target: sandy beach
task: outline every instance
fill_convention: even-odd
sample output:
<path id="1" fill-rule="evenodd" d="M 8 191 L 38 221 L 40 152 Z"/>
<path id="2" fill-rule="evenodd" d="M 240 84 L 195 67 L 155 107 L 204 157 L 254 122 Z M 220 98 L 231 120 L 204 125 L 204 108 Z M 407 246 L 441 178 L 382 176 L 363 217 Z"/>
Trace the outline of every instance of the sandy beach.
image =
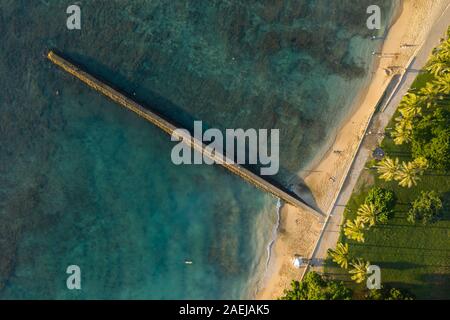
<path id="1" fill-rule="evenodd" d="M 446 7 L 450 4 L 450 0 L 404 0 L 402 6 L 401 11 L 389 31 L 381 52 L 377 59 L 377 67 L 371 82 L 360 94 L 355 101 L 355 106 L 352 113 L 338 131 L 334 141 L 325 156 L 311 169 L 311 173 L 305 177 L 304 181 L 314 196 L 318 208 L 328 216 L 331 212 L 348 174 L 355 155 L 366 132 L 367 127 L 382 96 L 394 76 L 403 72 L 426 38 L 431 29 Z M 324 221 L 318 221 L 314 216 L 288 205 L 284 205 L 281 211 L 280 224 L 277 238 L 274 244 L 268 270 L 257 295 L 257 299 L 276 299 L 281 296 L 284 290 L 289 287 L 292 280 L 300 280 L 306 268 L 295 269 L 291 261 L 295 255 L 311 258 L 320 236 L 324 227 Z M 389 72 L 385 72 L 393 66 Z"/>

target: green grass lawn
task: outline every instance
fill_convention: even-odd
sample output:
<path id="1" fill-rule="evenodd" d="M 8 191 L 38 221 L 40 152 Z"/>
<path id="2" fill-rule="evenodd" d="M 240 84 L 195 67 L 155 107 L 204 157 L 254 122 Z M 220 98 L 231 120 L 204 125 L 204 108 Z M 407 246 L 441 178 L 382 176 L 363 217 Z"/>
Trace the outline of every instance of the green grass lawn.
<path id="1" fill-rule="evenodd" d="M 357 208 L 363 203 L 369 189 L 375 185 L 394 191 L 397 199 L 394 217 L 385 225 L 377 225 L 365 233 L 366 240 L 363 244 L 348 240 L 344 237 L 342 229 L 340 238 L 342 242 L 349 242 L 350 256 L 363 258 L 380 267 L 382 274 L 382 283 L 407 290 L 413 294 L 419 299 L 450 299 L 450 173 L 446 172 L 427 171 L 417 186 L 410 189 L 399 187 L 397 182 L 386 182 L 378 179 L 375 170 L 365 170 L 358 181 L 359 188 L 355 191 L 348 204 L 345 214 L 345 218 L 355 219 Z M 444 211 L 441 221 L 424 226 L 420 222 L 414 225 L 406 222 L 406 213 L 409 208 L 409 204 L 424 190 L 437 190 L 444 201 Z M 343 280 L 354 288 L 356 298 L 361 297 L 365 284 L 357 285 L 352 283 L 345 270 L 340 269 L 331 261 L 326 262 L 325 272 L 336 278 Z M 394 144 L 388 133 L 381 146 L 390 157 L 397 157 L 401 160 L 411 160 L 409 146 L 398 146 Z M 426 73 L 418 76 L 412 87 L 417 88 L 422 86 L 433 77 Z"/>

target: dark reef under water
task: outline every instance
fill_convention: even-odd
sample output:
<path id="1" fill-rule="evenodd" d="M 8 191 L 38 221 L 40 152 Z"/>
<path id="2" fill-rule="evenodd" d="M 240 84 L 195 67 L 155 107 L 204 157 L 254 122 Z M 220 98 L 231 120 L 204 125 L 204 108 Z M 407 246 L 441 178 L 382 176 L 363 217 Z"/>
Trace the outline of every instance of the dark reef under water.
<path id="1" fill-rule="evenodd" d="M 81 3 L 82 29 L 71 31 L 66 28 L 68 1 L 2 0 L 0 8 L 0 84 L 0 298 L 40 298 L 83 299 L 88 298 L 211 299 L 248 297 L 266 258 L 266 248 L 275 220 L 276 200 L 216 166 L 175 166 L 170 162 L 171 139 L 145 121 L 118 107 L 52 66 L 44 57 L 48 49 L 56 48 L 94 73 L 130 93 L 162 114 L 191 129 L 195 120 L 202 120 L 209 128 L 279 128 L 281 137 L 280 152 L 281 172 L 273 179 L 288 186 L 293 177 L 321 152 L 352 106 L 355 97 L 368 81 L 373 63 L 371 52 L 381 44 L 369 38 L 375 33 L 365 28 L 366 10 L 372 0 L 342 1 L 317 0 L 255 1 L 185 0 L 87 1 Z M 66 267 L 73 263 L 82 269 L 82 291 L 69 291 L 66 287 Z M 385 27 L 391 21 L 396 1 L 378 0 Z M 194 261 L 192 265 L 185 265 L 185 259 Z"/>

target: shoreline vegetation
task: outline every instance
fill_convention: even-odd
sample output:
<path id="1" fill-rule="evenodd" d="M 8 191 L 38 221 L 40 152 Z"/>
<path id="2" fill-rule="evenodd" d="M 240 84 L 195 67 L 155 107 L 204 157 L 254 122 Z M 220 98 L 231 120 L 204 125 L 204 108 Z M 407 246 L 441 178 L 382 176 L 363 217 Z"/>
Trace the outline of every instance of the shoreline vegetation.
<path id="1" fill-rule="evenodd" d="M 330 149 L 317 165 L 313 166 L 310 174 L 303 179 L 313 195 L 317 207 L 329 216 L 329 221 L 323 224 L 310 217 L 304 212 L 285 204 L 280 213 L 280 224 L 277 238 L 274 244 L 268 270 L 256 296 L 257 299 L 276 299 L 281 297 L 285 291 L 291 287 L 291 282 L 301 280 L 307 271 L 305 267 L 298 269 L 293 266 L 292 260 L 295 255 L 305 257 L 310 261 L 309 266 L 313 271 L 322 271 L 327 255 L 327 249 L 335 247 L 340 233 L 339 228 L 346 201 L 352 193 L 353 187 L 369 156 L 373 150 L 364 147 L 359 149 L 362 140 L 370 140 L 369 145 L 377 145 L 378 133 L 366 132 L 369 123 L 382 122 L 383 115 L 376 115 L 377 108 L 393 78 L 405 70 L 426 39 L 433 27 L 450 3 L 449 0 L 427 2 L 419 0 L 404 0 L 401 11 L 389 31 L 378 60 L 371 82 L 357 100 L 357 107 L 338 132 L 335 140 Z M 354 159 L 357 152 L 363 155 Z M 396 91 L 393 101 L 400 94 Z M 432 50 L 434 45 L 426 49 Z M 365 261 L 357 261 L 362 265 Z M 395 71 L 391 66 L 396 66 Z M 379 128 L 381 132 L 385 128 Z"/>
<path id="2" fill-rule="evenodd" d="M 345 271 L 353 256 L 359 256 L 361 261 L 371 261 L 382 269 L 383 282 L 388 286 L 397 285 L 419 299 L 448 299 L 450 292 L 450 275 L 448 254 L 450 226 L 450 90 L 450 26 L 448 26 L 447 35 L 435 49 L 423 70 L 417 76 L 410 89 L 403 97 L 385 132 L 385 137 L 379 146 L 386 152 L 382 160 L 370 159 L 366 165 L 366 171 L 359 177 L 359 187 L 355 189 L 344 214 L 345 220 L 336 249 L 330 249 L 325 271 L 335 279 L 349 281 Z M 351 285 L 357 298 L 361 298 L 366 290 L 363 285 Z M 367 276 L 366 270 L 362 269 L 360 283 L 364 283 Z M 384 216 L 382 220 L 377 219 Z"/>

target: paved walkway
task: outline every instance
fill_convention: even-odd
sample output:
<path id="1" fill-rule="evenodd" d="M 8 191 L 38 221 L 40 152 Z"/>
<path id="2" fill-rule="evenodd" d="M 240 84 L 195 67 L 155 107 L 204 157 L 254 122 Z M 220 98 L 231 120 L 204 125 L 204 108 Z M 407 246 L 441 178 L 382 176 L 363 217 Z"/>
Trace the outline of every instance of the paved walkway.
<path id="1" fill-rule="evenodd" d="M 346 204 L 350 198 L 357 181 L 372 150 L 373 146 L 365 136 L 356 156 L 345 182 L 330 213 L 330 216 L 322 233 L 312 256 L 312 264 L 309 268 L 318 272 L 322 271 L 324 261 L 327 256 L 327 249 L 335 247 L 339 237 L 340 226 L 342 221 L 344 209 Z M 433 50 L 440 42 L 440 40 L 444 35 L 450 23 L 450 7 L 447 7 L 442 15 L 434 25 L 430 31 L 425 42 L 421 45 L 404 76 L 394 96 L 384 108 L 384 111 L 376 116 L 377 121 L 372 121 L 367 131 L 379 132 L 383 132 L 395 112 L 400 101 L 410 88 L 417 75 L 417 70 L 422 70 L 429 58 Z M 376 122 L 376 129 L 374 124 Z"/>

